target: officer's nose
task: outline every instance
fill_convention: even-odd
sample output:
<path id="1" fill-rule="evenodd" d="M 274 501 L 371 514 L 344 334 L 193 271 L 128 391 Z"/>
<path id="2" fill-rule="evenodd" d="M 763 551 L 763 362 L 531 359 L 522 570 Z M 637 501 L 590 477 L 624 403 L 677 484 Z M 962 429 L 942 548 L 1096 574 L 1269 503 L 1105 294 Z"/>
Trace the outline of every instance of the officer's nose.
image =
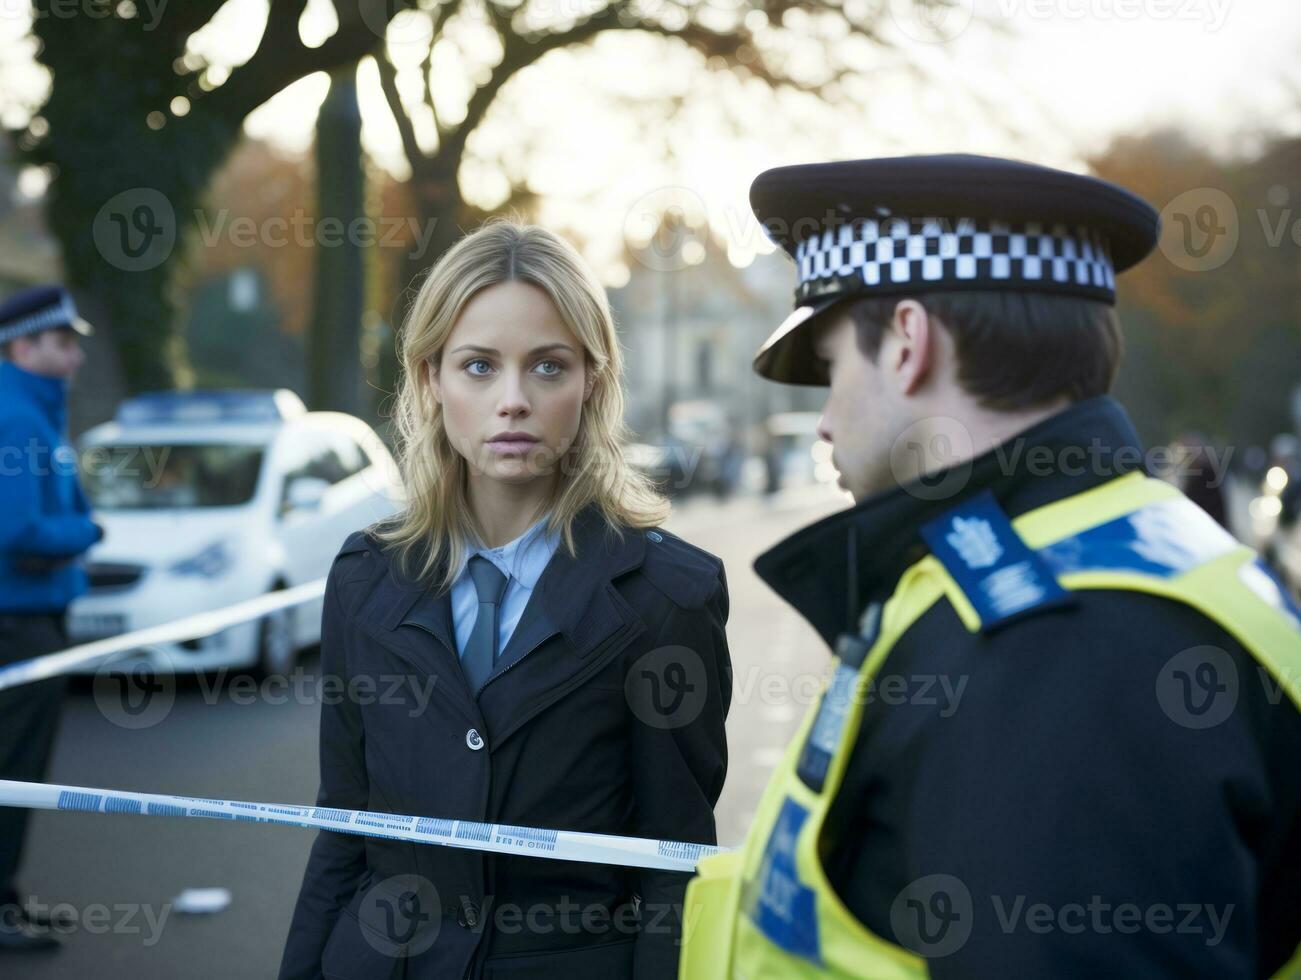
<path id="1" fill-rule="evenodd" d="M 825 412 L 819 417 L 816 427 L 816 432 L 820 439 L 832 444 L 833 440 Z"/>

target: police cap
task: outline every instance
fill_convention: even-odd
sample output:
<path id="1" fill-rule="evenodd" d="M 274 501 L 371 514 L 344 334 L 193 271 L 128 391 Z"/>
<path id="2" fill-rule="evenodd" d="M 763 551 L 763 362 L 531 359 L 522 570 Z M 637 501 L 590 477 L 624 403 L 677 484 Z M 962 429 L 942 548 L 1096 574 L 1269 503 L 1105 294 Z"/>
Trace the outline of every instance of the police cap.
<path id="1" fill-rule="evenodd" d="M 52 285 L 41 285 L 20 290 L 0 303 L 0 344 L 20 336 L 29 335 L 45 330 L 63 327 L 69 328 L 84 336 L 91 336 L 93 327 L 79 315 L 71 295 L 66 289 Z"/>
<path id="2" fill-rule="evenodd" d="M 1159 214 L 1150 204 L 1123 188 L 1101 179 L 1014 160 L 964 154 L 944 154 L 844 161 L 779 167 L 759 174 L 749 190 L 752 209 L 769 237 L 796 260 L 795 311 L 767 340 L 754 359 L 755 371 L 769 379 L 794 384 L 828 385 L 825 364 L 812 354 L 813 329 L 837 303 L 851 297 L 920 295 L 943 290 L 1010 290 L 1072 295 L 1115 304 L 1115 273 L 1136 264 L 1154 248 L 1159 232 Z"/>

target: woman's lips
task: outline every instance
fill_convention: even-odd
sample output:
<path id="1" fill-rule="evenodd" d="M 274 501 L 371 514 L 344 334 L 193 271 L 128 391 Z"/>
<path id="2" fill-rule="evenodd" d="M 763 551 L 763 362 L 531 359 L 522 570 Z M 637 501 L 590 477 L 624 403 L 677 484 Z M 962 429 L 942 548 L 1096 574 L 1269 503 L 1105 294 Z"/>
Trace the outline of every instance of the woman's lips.
<path id="1" fill-rule="evenodd" d="M 538 444 L 536 439 L 510 438 L 489 441 L 486 446 L 495 453 L 503 455 L 524 455 Z"/>

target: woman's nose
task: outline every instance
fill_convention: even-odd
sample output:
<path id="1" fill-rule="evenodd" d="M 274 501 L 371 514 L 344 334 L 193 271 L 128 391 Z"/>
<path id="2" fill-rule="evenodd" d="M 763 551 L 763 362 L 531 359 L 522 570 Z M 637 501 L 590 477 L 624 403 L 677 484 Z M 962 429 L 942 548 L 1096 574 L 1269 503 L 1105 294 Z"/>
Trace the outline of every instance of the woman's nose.
<path id="1" fill-rule="evenodd" d="M 503 377 L 503 385 L 500 396 L 498 410 L 501 415 L 517 416 L 527 414 L 531 408 L 520 377 L 512 373 L 506 373 Z"/>

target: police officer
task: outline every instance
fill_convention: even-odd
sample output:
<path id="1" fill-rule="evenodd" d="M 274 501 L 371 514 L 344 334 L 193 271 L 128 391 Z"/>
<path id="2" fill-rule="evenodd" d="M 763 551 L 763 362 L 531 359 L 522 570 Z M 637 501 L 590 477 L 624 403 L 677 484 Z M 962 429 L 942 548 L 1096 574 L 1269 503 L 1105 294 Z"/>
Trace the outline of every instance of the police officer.
<path id="1" fill-rule="evenodd" d="M 797 309 L 758 352 L 756 370 L 774 381 L 830 387 L 819 429 L 856 504 L 789 537 L 755 561 L 760 576 L 811 623 L 835 654 L 827 686 L 778 766 L 741 850 L 704 860 L 688 891 L 682 977 L 716 978 L 1263 977 L 1301 971 L 1301 617 L 1262 563 L 1174 487 L 1149 477 L 1137 433 L 1109 392 L 1122 348 L 1114 306 L 1114 276 L 1153 249 L 1159 217 L 1144 200 L 1101 180 L 1014 161 L 945 154 L 785 167 L 761 173 L 750 190 L 756 217 L 798 265 Z"/>
<path id="2" fill-rule="evenodd" d="M 75 559 L 104 535 L 101 528 L 91 520 L 65 430 L 67 386 L 84 360 L 79 341 L 93 330 L 78 314 L 70 295 L 60 287 L 42 286 L 23 290 L 0 304 L 0 462 L 0 666 L 56 651 L 69 645 L 64 619 L 67 604 L 87 589 L 87 576 Z M 0 691 L 0 779 L 44 781 L 67 678 L 57 677 Z M 20 862 L 29 810 L 0 806 L 0 952 L 54 949 L 58 938 L 41 929 L 50 919 L 23 903 L 14 877 Z"/>

